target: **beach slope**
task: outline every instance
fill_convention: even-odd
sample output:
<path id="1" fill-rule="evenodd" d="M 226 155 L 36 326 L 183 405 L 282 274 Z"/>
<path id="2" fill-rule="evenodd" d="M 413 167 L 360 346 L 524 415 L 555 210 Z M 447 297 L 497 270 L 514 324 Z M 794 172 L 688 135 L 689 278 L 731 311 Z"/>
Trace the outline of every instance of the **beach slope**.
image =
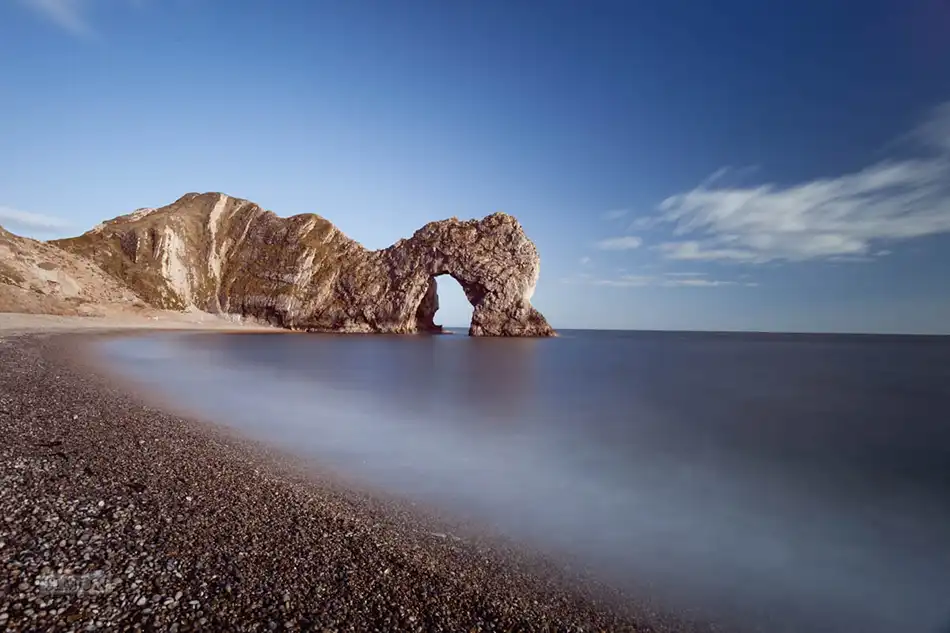
<path id="1" fill-rule="evenodd" d="M 391 502 L 306 477 L 246 441 L 142 403 L 76 354 L 86 337 L 51 335 L 42 324 L 27 333 L 21 318 L 18 334 L 0 331 L 0 630 L 84 630 L 88 627 L 157 630 L 547 631 L 683 630 L 652 618 L 650 626 L 558 581 L 502 551 L 433 531 L 431 524 Z"/>

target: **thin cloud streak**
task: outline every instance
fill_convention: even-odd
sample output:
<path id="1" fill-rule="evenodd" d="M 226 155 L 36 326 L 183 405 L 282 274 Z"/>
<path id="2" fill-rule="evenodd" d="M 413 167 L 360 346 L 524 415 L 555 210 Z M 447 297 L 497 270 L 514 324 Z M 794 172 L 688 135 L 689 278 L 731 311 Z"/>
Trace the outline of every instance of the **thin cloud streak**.
<path id="1" fill-rule="evenodd" d="M 613 278 L 599 278 L 587 273 L 581 273 L 562 279 L 562 283 L 623 288 L 661 287 L 672 288 L 705 288 L 731 286 L 741 286 L 754 287 L 760 285 L 755 282 L 742 282 L 730 280 L 709 279 L 705 277 L 684 277 L 648 275 L 636 275 L 628 274 Z"/>
<path id="2" fill-rule="evenodd" d="M 7 226 L 22 230 L 26 230 L 40 232 L 49 232 L 67 228 L 71 225 L 63 219 L 41 214 L 18 210 L 13 208 L 0 206 L 0 225 Z"/>
<path id="3" fill-rule="evenodd" d="M 78 37 L 86 39 L 97 39 L 97 34 L 88 17 L 88 13 L 93 4 L 93 0 L 20 0 L 20 2 L 50 22 Z M 121 6 L 132 7 L 140 10 L 146 7 L 146 0 L 126 0 L 113 3 Z"/>
<path id="4" fill-rule="evenodd" d="M 656 247 L 667 259 L 693 261 L 722 260 L 753 263 L 866 257 L 877 251 L 875 245 L 950 232 L 950 106 L 950 101 L 934 109 L 932 115 L 912 135 L 918 144 L 931 151 L 923 158 L 882 161 L 857 172 L 833 178 L 825 178 L 786 187 L 768 184 L 745 188 L 712 187 L 722 176 L 722 169 L 693 190 L 671 196 L 660 204 L 658 218 L 672 227 L 674 236 L 686 238 L 662 243 Z"/>
<path id="5" fill-rule="evenodd" d="M 934 108 L 931 114 L 911 135 L 911 139 L 922 145 L 934 147 L 941 151 L 950 153 L 950 100 Z"/>
<path id="6" fill-rule="evenodd" d="M 662 219 L 655 216 L 641 216 L 633 220 L 627 227 L 627 231 L 647 231 L 652 229 L 662 223 Z"/>
<path id="7" fill-rule="evenodd" d="M 612 221 L 621 219 L 627 215 L 631 211 L 628 209 L 613 209 L 605 212 L 601 214 L 601 219 L 608 221 Z"/>
<path id="8" fill-rule="evenodd" d="M 623 250 L 632 250 L 640 247 L 642 243 L 642 239 L 635 236 L 624 236 L 622 237 L 610 238 L 599 241 L 594 246 L 600 250 L 614 251 Z"/>
<path id="9" fill-rule="evenodd" d="M 20 0 L 26 5 L 56 25 L 78 36 L 88 37 L 93 35 L 93 31 L 83 14 L 83 0 Z"/>

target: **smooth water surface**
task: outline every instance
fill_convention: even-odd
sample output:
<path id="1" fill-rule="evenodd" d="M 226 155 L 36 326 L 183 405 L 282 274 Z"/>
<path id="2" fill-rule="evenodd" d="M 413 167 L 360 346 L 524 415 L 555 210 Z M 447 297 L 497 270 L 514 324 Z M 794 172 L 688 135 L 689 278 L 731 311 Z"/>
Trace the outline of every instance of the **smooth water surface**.
<path id="1" fill-rule="evenodd" d="M 461 518 L 470 518 L 568 561 L 583 563 L 606 582 L 679 608 L 766 632 L 794 631 L 944 633 L 950 630 L 950 338 L 567 331 L 558 339 L 474 339 L 463 336 L 392 336 L 165 334 L 105 341 L 99 350 L 126 375 L 232 427 L 412 500 L 434 503 Z"/>

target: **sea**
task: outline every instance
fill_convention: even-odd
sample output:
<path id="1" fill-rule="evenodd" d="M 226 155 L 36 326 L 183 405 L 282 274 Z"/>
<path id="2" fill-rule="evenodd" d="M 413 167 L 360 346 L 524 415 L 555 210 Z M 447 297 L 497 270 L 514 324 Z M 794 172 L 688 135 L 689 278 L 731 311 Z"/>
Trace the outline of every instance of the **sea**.
<path id="1" fill-rule="evenodd" d="M 432 507 L 564 563 L 614 590 L 739 631 L 858 633 L 950 633 L 950 337 L 564 330 L 554 339 L 473 339 L 462 330 L 442 336 L 166 333 L 109 339 L 96 344 L 102 359 L 130 381 L 223 425 L 401 499 Z"/>

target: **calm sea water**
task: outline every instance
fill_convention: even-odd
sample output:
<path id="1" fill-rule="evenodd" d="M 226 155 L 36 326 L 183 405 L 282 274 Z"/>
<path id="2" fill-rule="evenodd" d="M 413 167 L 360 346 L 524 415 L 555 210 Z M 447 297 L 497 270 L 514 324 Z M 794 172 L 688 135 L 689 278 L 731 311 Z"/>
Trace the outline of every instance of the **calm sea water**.
<path id="1" fill-rule="evenodd" d="M 608 584 L 744 628 L 772 632 L 792 631 L 942 633 L 950 632 L 950 338 L 566 331 L 557 340 L 474 339 L 463 336 L 386 336 L 166 334 L 106 341 L 99 350 L 126 375 L 236 429 L 413 500 L 433 504 L 573 563 L 581 562 Z"/>

